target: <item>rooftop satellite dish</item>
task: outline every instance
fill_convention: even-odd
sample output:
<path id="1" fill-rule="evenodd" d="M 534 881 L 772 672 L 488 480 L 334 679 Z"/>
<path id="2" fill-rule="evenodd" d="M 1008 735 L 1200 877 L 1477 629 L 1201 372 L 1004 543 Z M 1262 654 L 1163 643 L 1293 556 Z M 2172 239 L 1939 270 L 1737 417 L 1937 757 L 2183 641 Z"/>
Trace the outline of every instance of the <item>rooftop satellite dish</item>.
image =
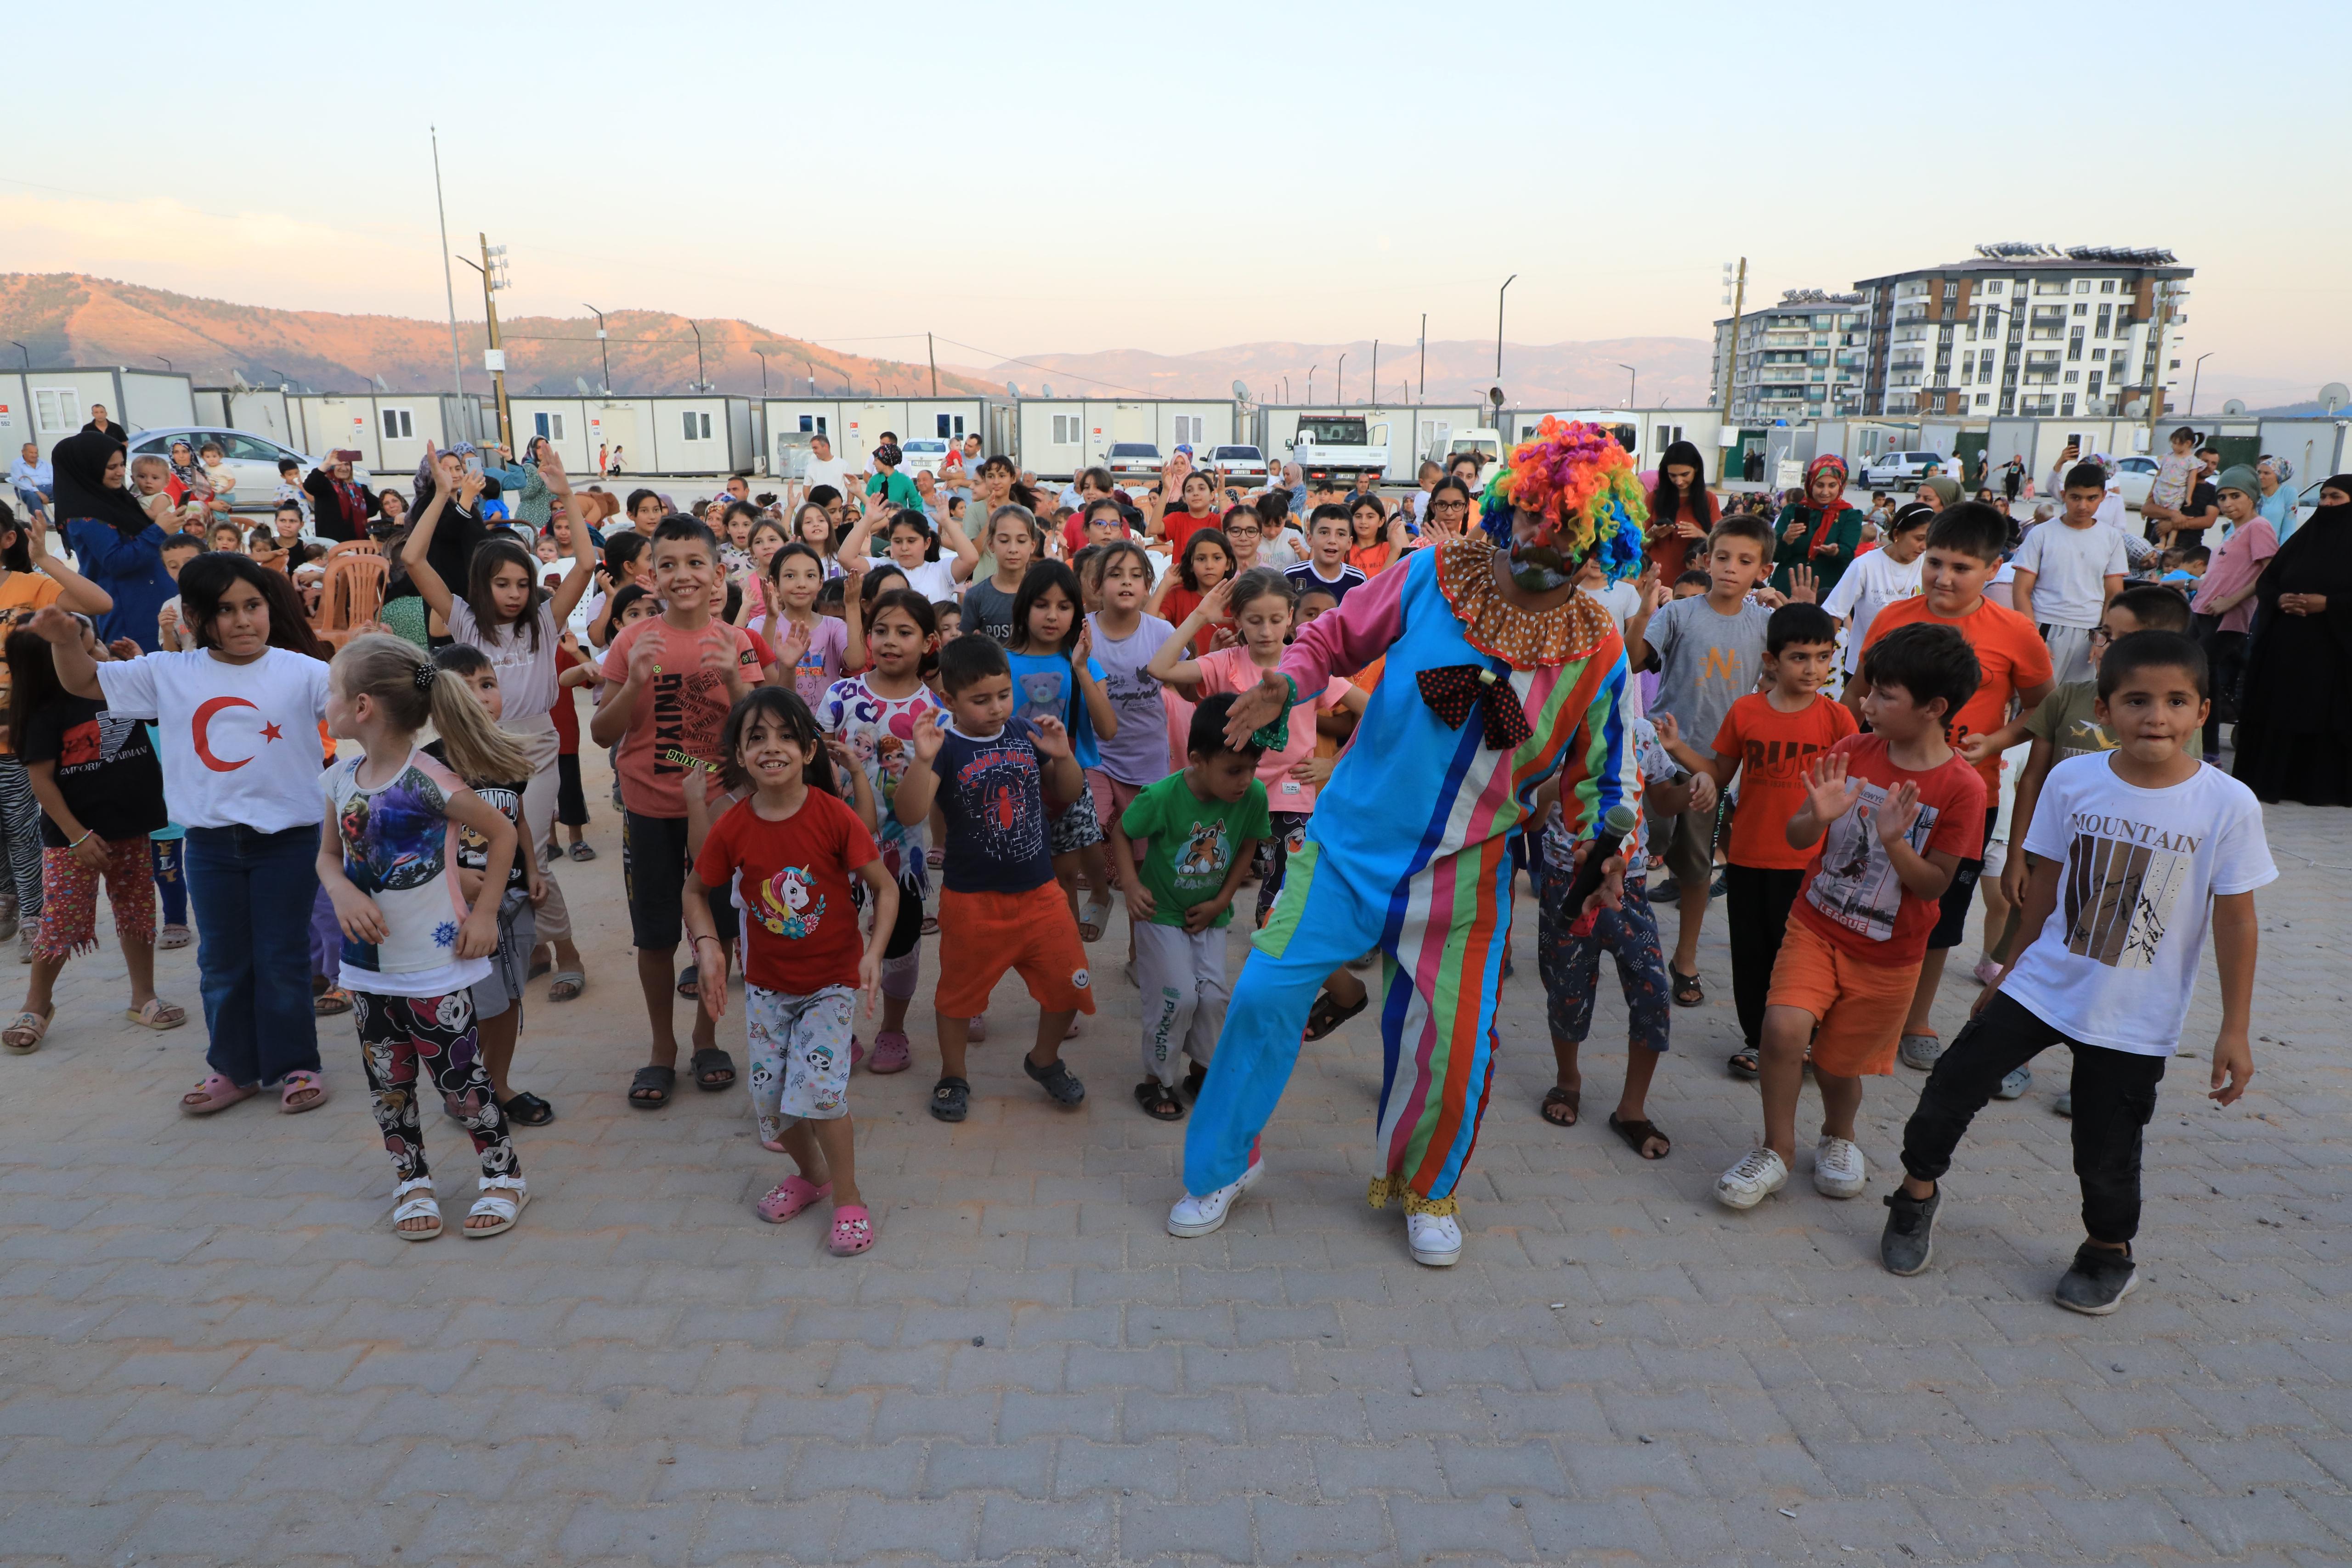
<path id="1" fill-rule="evenodd" d="M 1019 384 L 1008 382 L 1007 388 L 1009 394 L 1016 400 L 1022 399 L 1023 395 Z"/>
<path id="2" fill-rule="evenodd" d="M 380 372 L 372 377 L 373 383 L 378 392 L 388 393 L 391 389 Z"/>
<path id="3" fill-rule="evenodd" d="M 2222 407 L 2222 413 L 2226 415 L 2238 415 L 2247 413 L 2246 405 L 2241 399 L 2227 399 Z"/>
<path id="4" fill-rule="evenodd" d="M 233 388 L 239 392 L 247 392 L 252 390 L 250 385 L 240 371 L 233 370 L 230 377 Z"/>
<path id="5" fill-rule="evenodd" d="M 583 395 L 591 393 L 592 390 L 584 377 L 575 376 L 573 380 L 576 390 Z"/>
<path id="6" fill-rule="evenodd" d="M 1249 401 L 1250 394 L 1244 383 L 1236 378 L 1232 383 L 1232 392 L 1236 400 L 1245 402 Z"/>
<path id="7" fill-rule="evenodd" d="M 1050 382 L 1043 383 L 1043 393 L 1045 397 L 1050 399 L 1055 395 Z"/>
<path id="8" fill-rule="evenodd" d="M 2331 382 L 2319 389 L 2318 399 L 2331 415 L 2348 403 L 2352 403 L 2352 389 L 2347 389 L 2345 383 L 2338 382 Z"/>
<path id="9" fill-rule="evenodd" d="M 2126 402 L 2123 411 L 2125 416 L 2128 418 L 2144 418 L 2147 410 L 2145 399 L 2135 397 Z"/>

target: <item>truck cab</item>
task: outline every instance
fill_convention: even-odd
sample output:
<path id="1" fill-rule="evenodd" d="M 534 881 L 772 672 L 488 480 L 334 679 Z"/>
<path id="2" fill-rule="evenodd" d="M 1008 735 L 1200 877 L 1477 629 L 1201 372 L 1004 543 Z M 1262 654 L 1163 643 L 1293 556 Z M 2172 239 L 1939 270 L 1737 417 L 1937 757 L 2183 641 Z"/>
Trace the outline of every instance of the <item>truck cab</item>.
<path id="1" fill-rule="evenodd" d="M 1370 425 L 1363 415 L 1311 414 L 1301 417 L 1290 448 L 1290 461 L 1298 464 L 1307 482 L 1324 481 L 1342 486 L 1351 484 L 1360 474 L 1370 473 L 1376 480 L 1384 476 L 1390 465 L 1387 424 Z"/>

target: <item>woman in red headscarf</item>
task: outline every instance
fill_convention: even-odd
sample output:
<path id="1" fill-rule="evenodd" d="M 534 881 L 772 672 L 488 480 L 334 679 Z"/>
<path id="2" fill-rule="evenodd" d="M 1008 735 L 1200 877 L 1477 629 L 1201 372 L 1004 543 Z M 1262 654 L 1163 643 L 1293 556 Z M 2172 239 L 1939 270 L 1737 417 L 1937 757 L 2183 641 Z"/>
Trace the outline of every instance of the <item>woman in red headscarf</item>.
<path id="1" fill-rule="evenodd" d="M 1771 586 L 1785 594 L 1790 591 L 1790 574 L 1796 567 L 1809 567 L 1814 575 L 1817 601 L 1824 600 L 1860 550 L 1863 513 L 1843 498 L 1848 477 L 1843 457 L 1826 453 L 1813 459 L 1806 470 L 1805 500 L 1787 504 L 1779 516 Z"/>

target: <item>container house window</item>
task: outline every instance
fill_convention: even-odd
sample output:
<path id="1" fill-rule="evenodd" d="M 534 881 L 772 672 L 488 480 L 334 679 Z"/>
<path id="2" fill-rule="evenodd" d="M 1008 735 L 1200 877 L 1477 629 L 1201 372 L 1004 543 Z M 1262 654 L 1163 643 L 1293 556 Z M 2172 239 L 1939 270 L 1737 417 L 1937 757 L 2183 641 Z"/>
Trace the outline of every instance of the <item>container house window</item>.
<path id="1" fill-rule="evenodd" d="M 380 410 L 380 426 L 383 438 L 389 440 L 412 439 L 414 434 L 413 412 L 405 407 L 384 407 Z"/>

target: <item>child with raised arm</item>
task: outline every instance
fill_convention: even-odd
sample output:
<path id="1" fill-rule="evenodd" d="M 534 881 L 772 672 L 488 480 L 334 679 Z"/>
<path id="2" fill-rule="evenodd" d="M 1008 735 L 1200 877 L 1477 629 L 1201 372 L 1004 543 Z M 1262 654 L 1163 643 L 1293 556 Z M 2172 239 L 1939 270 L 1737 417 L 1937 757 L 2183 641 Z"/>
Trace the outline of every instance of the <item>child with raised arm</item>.
<path id="1" fill-rule="evenodd" d="M 942 1069 L 929 1107 L 936 1119 L 964 1121 L 971 1094 L 964 1066 L 970 1020 L 985 1009 L 991 990 L 1009 968 L 1019 972 L 1041 1010 L 1035 1047 L 1024 1058 L 1024 1070 L 1059 1105 L 1075 1108 L 1084 1098 L 1084 1085 L 1060 1060 L 1060 1047 L 1076 1013 L 1096 1011 L 1084 946 L 1046 852 L 1047 783 L 1055 800 L 1072 800 L 1086 785 L 1063 723 L 1052 716 L 1015 717 L 1013 683 L 1004 651 L 990 638 L 961 636 L 940 650 L 940 683 L 951 722 L 943 728 L 927 710 L 916 716 L 913 733 L 915 761 L 898 783 L 892 810 L 905 826 L 922 823 L 937 801 L 947 823 L 947 843 L 939 914 L 942 972 L 934 1001 Z"/>
<path id="2" fill-rule="evenodd" d="M 1119 723 L 1101 684 L 1101 671 L 1089 655 L 1090 634 L 1084 624 L 1080 586 L 1068 567 L 1055 559 L 1032 564 L 1014 602 L 1009 665 L 1014 681 L 1016 717 L 1055 716 L 1069 733 L 1075 758 L 1082 769 L 1098 761 L 1100 739 L 1116 737 Z M 1098 940 L 1113 909 L 1103 831 L 1090 791 L 1083 790 L 1050 810 L 1048 834 L 1055 873 L 1078 922 L 1082 943 Z M 1078 913 L 1077 890 L 1082 876 L 1092 891 L 1085 913 Z"/>
<path id="3" fill-rule="evenodd" d="M 1142 995 L 1140 1040 L 1144 1075 L 1133 1092 L 1147 1115 L 1166 1122 L 1182 1118 L 1185 1103 L 1178 1097 L 1180 1060 L 1191 1059 L 1181 1085 L 1186 1097 L 1198 1097 L 1226 1010 L 1225 947 L 1234 901 L 1256 844 L 1269 833 L 1265 787 L 1255 775 L 1261 750 L 1254 740 L 1234 748 L 1224 737 L 1234 695 L 1221 692 L 1204 698 L 1192 715 L 1185 768 L 1141 791 L 1112 826 L 1112 844 L 1131 907 L 1137 914 L 1138 987 Z"/>
<path id="4" fill-rule="evenodd" d="M 983 532 L 994 570 L 986 578 L 975 578 L 967 587 L 962 600 L 967 629 L 989 636 L 1008 648 L 1015 642 L 1017 623 L 1013 615 L 1013 603 L 1031 564 L 1038 559 L 1043 531 L 1030 508 L 1010 501 L 996 507 L 987 517 Z"/>
<path id="5" fill-rule="evenodd" d="M 1675 760 L 1693 774 L 1706 773 L 1719 793 L 1738 775 L 1741 791 L 1732 818 L 1724 872 L 1734 997 L 1744 1045 L 1727 1062 L 1736 1076 L 1756 1077 L 1767 997 L 1790 913 L 1811 856 L 1787 837 L 1788 821 L 1805 805 L 1810 762 L 1860 728 L 1850 711 L 1820 693 L 1834 673 L 1836 625 L 1826 610 L 1800 602 L 1771 611 L 1766 628 L 1767 667 L 1772 685 L 1764 692 L 1742 695 L 1731 705 L 1706 751 L 1682 740 L 1672 715 L 1659 716 L 1659 737 Z"/>
<path id="6" fill-rule="evenodd" d="M 1817 1191 L 1839 1199 L 1858 1195 L 1866 1185 L 1866 1164 L 1854 1134 L 1864 1077 L 1891 1072 L 1899 1031 L 1940 898 L 1960 862 L 1980 856 L 1985 785 L 1944 739 L 1948 714 L 1965 704 L 1979 678 L 1975 654 L 1957 630 L 1914 625 L 1880 637 L 1866 652 L 1860 676 L 1867 733 L 1841 739 L 1809 769 L 1806 802 L 1785 823 L 1789 844 L 1813 851 L 1772 971 L 1759 1057 L 1764 1135 L 1758 1146 L 1717 1180 L 1716 1196 L 1727 1207 L 1749 1209 L 1787 1183 L 1794 1158 L 1796 1113 L 1809 1054 L 1824 1110 L 1812 1175 Z"/>
<path id="7" fill-rule="evenodd" d="M 761 1145 L 790 1154 L 800 1169 L 760 1200 L 761 1218 L 781 1225 L 824 1197 L 834 1200 L 829 1250 L 843 1257 L 870 1249 L 875 1231 L 856 1180 L 853 1125 L 845 1101 L 854 1048 L 852 1012 L 860 996 L 870 1017 L 899 894 L 863 821 L 836 793 L 825 737 L 796 693 L 764 685 L 736 702 L 725 722 L 720 784 L 744 795 L 711 825 L 694 859 L 684 908 L 698 952 L 720 962 L 703 972 L 724 975 L 724 948 L 710 916 L 730 884 L 739 885 L 747 915 L 743 960 L 750 1091 Z M 872 935 L 860 941 L 852 881 L 862 882 L 875 910 Z M 714 1021 L 724 1015 L 726 986 L 702 986 L 702 1009 Z"/>
<path id="8" fill-rule="evenodd" d="M 2174 632 L 2142 632 L 2113 642 L 2099 660 L 2097 718 L 2117 739 L 2115 750 L 2069 758 L 2050 769 L 2023 843 L 2029 868 L 2023 924 L 2033 940 L 1978 1001 L 1973 1019 L 1938 1060 L 1904 1134 L 1905 1182 L 1888 1198 L 1881 1261 L 1896 1275 L 1915 1275 L 1930 1263 L 1942 1178 L 1967 1128 L 2006 1076 L 2049 1045 L 2065 1044 L 2074 1055 L 2072 1139 L 2086 1237 L 2055 1291 L 2058 1305 L 2095 1316 L 2112 1312 L 2138 1283 L 2132 1247 L 2139 1225 L 2142 1142 L 2168 1059 L 2179 1046 L 2209 925 L 2214 934 L 2222 1015 L 2213 1049 L 2209 1097 L 2225 1106 L 2241 1098 L 2254 1071 L 2248 1032 L 2259 936 L 2252 891 L 2276 878 L 2259 804 L 2246 786 L 2198 759 L 2191 741 L 2208 716 L 2207 658 L 2192 641 Z"/>
<path id="9" fill-rule="evenodd" d="M 624 857 L 637 973 L 651 1026 L 650 1061 L 635 1073 L 627 1098 L 634 1108 L 651 1111 L 667 1104 L 676 1084 L 675 986 L 688 860 L 686 814 L 679 783 L 688 769 L 717 768 L 726 712 L 761 679 L 761 659 L 751 634 L 711 615 L 713 587 L 720 583 L 716 538 L 707 525 L 673 516 L 656 526 L 651 555 L 663 612 L 626 625 L 610 643 L 603 664 L 608 685 L 591 723 L 591 739 L 600 745 L 619 744 L 615 763 L 624 803 Z M 735 1063 L 718 1047 L 708 1014 L 696 1013 L 690 1064 L 698 1089 L 716 1093 L 736 1083 Z M 711 911 L 722 935 L 731 934 L 733 910 Z M 698 973 L 697 985 L 725 985 L 723 969 Z"/>
<path id="10" fill-rule="evenodd" d="M 316 866 L 343 934 L 340 984 L 353 994 L 353 1012 L 376 1121 L 396 1172 L 394 1231 L 404 1241 L 430 1241 L 443 1228 L 422 1140 L 417 1078 L 425 1071 L 448 1112 L 466 1126 L 480 1163 L 479 1191 L 461 1232 L 475 1239 L 511 1228 L 529 1197 L 504 1113 L 482 1061 L 470 988 L 488 977 L 499 937 L 498 913 L 519 841 L 515 825 L 463 783 L 458 774 L 513 779 L 528 772 L 525 757 L 457 677 L 446 677 L 412 644 L 387 633 L 354 636 L 331 663 L 327 706 L 328 732 L 362 748 L 319 777 L 327 811 Z M 457 878 L 460 829 L 483 841 L 480 889 L 468 904 Z M 418 747 L 417 735 L 428 723 L 438 732 L 450 767 Z"/>

